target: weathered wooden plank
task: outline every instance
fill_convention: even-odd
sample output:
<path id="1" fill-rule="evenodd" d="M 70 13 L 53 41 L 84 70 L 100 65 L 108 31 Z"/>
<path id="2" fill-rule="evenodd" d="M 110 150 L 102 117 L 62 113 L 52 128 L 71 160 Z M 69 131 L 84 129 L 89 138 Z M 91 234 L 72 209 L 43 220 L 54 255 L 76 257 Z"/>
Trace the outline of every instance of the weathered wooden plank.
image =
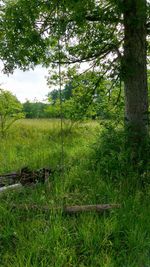
<path id="1" fill-rule="evenodd" d="M 7 186 L 0 187 L 0 193 L 2 193 L 9 190 L 13 190 L 21 188 L 23 186 L 19 183 L 17 184 L 15 184 Z"/>

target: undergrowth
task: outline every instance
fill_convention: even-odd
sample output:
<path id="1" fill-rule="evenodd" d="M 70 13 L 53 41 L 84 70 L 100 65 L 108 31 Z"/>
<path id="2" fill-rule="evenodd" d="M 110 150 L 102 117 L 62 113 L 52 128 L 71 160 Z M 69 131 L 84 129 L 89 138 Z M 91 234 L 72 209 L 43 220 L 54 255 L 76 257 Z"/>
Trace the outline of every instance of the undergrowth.
<path id="1" fill-rule="evenodd" d="M 128 159 L 128 152 L 124 145 L 125 137 L 121 127 L 104 129 L 97 123 L 92 122 L 81 124 L 70 132 L 65 128 L 63 133 L 64 139 L 64 170 L 60 172 L 61 152 L 61 138 L 59 121 L 33 120 L 23 120 L 15 126 L 6 138 L 0 141 L 1 148 L 0 155 L 0 172 L 3 173 L 18 170 L 26 165 L 34 169 L 46 166 L 55 170 L 54 174 L 50 176 L 48 184 L 22 188 L 15 192 L 4 193 L 0 195 L 0 266 L 5 267 L 116 267 L 150 267 L 150 223 L 149 219 L 150 209 L 149 205 L 150 193 L 148 182 L 143 190 L 138 183 L 142 175 L 149 175 L 147 171 L 141 174 L 130 166 Z M 88 213 L 69 216 L 52 209 L 48 212 L 17 208 L 21 204 L 26 205 L 47 205 L 51 207 L 67 205 L 96 204 L 104 203 L 120 203 L 122 207 L 103 214 Z"/>

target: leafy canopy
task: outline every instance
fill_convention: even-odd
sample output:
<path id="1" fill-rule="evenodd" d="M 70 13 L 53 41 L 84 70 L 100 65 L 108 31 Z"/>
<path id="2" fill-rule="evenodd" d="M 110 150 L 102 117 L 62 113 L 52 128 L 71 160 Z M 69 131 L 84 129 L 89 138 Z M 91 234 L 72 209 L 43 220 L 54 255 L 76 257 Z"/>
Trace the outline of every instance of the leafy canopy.
<path id="1" fill-rule="evenodd" d="M 116 76 L 120 71 L 120 66 L 123 54 L 124 30 L 124 22 L 123 15 L 126 10 L 127 5 L 137 6 L 141 1 L 132 1 L 112 0 L 36 0 L 2 0 L 0 12 L 0 55 L 5 65 L 5 71 L 10 72 L 17 67 L 24 69 L 32 67 L 37 64 L 42 63 L 48 67 L 51 63 L 57 63 L 59 58 L 62 63 L 81 62 L 88 62 L 104 71 L 110 73 L 110 69 L 112 70 L 111 75 Z M 150 24 L 150 4 L 147 0 L 147 34 L 149 34 Z M 133 22 L 134 26 L 138 22 L 135 17 Z M 58 47 L 62 49 L 59 51 Z M 60 41 L 58 45 L 58 40 Z"/>
<path id="2" fill-rule="evenodd" d="M 123 35 L 123 19 L 122 15 L 123 9 L 123 1 L 103 0 L 53 0 L 49 1 L 41 0 L 10 0 L 12 1 L 3 0 L 1 6 L 0 30 L 1 34 L 0 39 L 0 54 L 5 66 L 5 71 L 9 72 L 18 67 L 24 69 L 28 67 L 32 67 L 37 64 L 42 63 L 49 66 L 49 64 L 58 62 L 59 53 L 58 48 L 58 39 L 61 40 L 61 60 L 63 63 L 80 62 L 90 62 L 96 66 L 105 67 L 107 70 L 111 63 L 115 73 L 118 68 L 118 64 L 116 64 L 120 59 L 122 47 Z M 115 59 L 113 62 L 108 55 L 112 55 Z"/>
<path id="3" fill-rule="evenodd" d="M 0 56 L 3 61 L 5 72 L 11 72 L 18 67 L 24 69 L 31 68 L 40 63 L 46 66 L 50 66 L 54 67 L 60 62 L 66 64 L 66 67 L 72 63 L 81 63 L 88 62 L 88 67 L 90 66 L 91 70 L 95 71 L 99 70 L 99 76 L 103 76 L 107 74 L 111 79 L 124 75 L 122 68 L 124 59 L 123 55 L 124 45 L 124 19 L 123 15 L 126 11 L 127 5 L 136 6 L 140 1 L 105 0 L 31 0 L 2 0 L 0 12 Z M 150 31 L 150 4 L 147 0 L 147 35 Z M 133 25 L 138 24 L 137 18 L 134 18 Z"/>

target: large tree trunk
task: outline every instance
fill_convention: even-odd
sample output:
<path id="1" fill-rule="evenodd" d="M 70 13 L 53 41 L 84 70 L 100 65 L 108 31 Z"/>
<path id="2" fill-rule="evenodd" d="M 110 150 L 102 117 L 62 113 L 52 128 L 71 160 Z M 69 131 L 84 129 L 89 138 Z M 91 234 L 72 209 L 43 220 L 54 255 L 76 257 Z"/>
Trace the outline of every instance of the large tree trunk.
<path id="1" fill-rule="evenodd" d="M 124 0 L 124 30 L 125 30 L 123 70 L 124 76 L 125 100 L 125 114 L 126 124 L 128 129 L 130 140 L 133 144 L 133 145 L 138 146 L 143 141 L 145 137 L 148 133 L 148 96 L 147 75 L 146 52 L 146 0 Z"/>

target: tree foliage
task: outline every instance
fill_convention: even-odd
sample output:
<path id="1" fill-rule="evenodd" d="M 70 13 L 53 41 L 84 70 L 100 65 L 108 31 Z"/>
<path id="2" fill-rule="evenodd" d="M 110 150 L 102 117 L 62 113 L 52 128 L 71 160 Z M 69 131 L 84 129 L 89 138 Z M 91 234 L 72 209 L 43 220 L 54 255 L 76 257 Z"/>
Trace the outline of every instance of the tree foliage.
<path id="1" fill-rule="evenodd" d="M 119 59 L 121 44 L 123 39 L 123 33 L 121 25 L 123 19 L 122 18 L 121 7 L 114 1 L 97 1 L 93 0 L 69 1 L 60 1 L 56 0 L 50 1 L 23 0 L 14 1 L 5 3 L 1 10 L 1 30 L 2 34 L 1 43 L 1 56 L 4 61 L 6 71 L 10 71 L 14 68 L 18 66 L 23 68 L 37 64 L 42 61 L 45 64 L 58 62 L 59 51 L 57 46 L 58 42 L 58 39 L 61 39 L 61 45 L 63 48 L 61 51 L 61 61 L 66 63 L 77 62 L 91 62 L 95 65 L 99 66 L 103 63 L 106 69 L 108 68 L 112 60 L 106 56 L 110 54 L 114 56 L 116 60 L 112 63 L 113 71 L 115 75 L 119 66 L 116 64 Z"/>
<path id="2" fill-rule="evenodd" d="M 63 117 L 72 121 L 72 123 L 83 120 L 88 119 L 100 119 L 100 120 L 113 118 L 115 117 L 119 120 L 120 116 L 123 116 L 123 110 L 124 104 L 122 92 L 122 86 L 116 81 L 113 85 L 110 80 L 100 79 L 99 77 L 99 73 L 94 72 L 90 71 L 92 72 L 85 73 L 78 75 L 74 76 L 74 79 L 68 80 L 68 84 L 65 85 L 61 92 L 62 100 L 62 107 Z M 61 117 L 60 98 L 60 90 L 55 89 L 48 93 L 48 99 L 50 104 L 46 110 L 50 117 Z"/>
<path id="3" fill-rule="evenodd" d="M 24 104 L 23 102 L 23 110 L 25 114 L 25 117 L 28 118 L 47 118 L 47 112 L 46 114 L 45 110 L 47 107 L 49 105 L 41 102 L 31 102 L 27 100 Z"/>
<path id="4" fill-rule="evenodd" d="M 15 121 L 24 117 L 24 115 L 22 111 L 22 106 L 20 102 L 17 99 L 11 92 L 1 89 L 0 90 L 0 132 L 3 137 L 5 136 L 10 127 Z"/>

